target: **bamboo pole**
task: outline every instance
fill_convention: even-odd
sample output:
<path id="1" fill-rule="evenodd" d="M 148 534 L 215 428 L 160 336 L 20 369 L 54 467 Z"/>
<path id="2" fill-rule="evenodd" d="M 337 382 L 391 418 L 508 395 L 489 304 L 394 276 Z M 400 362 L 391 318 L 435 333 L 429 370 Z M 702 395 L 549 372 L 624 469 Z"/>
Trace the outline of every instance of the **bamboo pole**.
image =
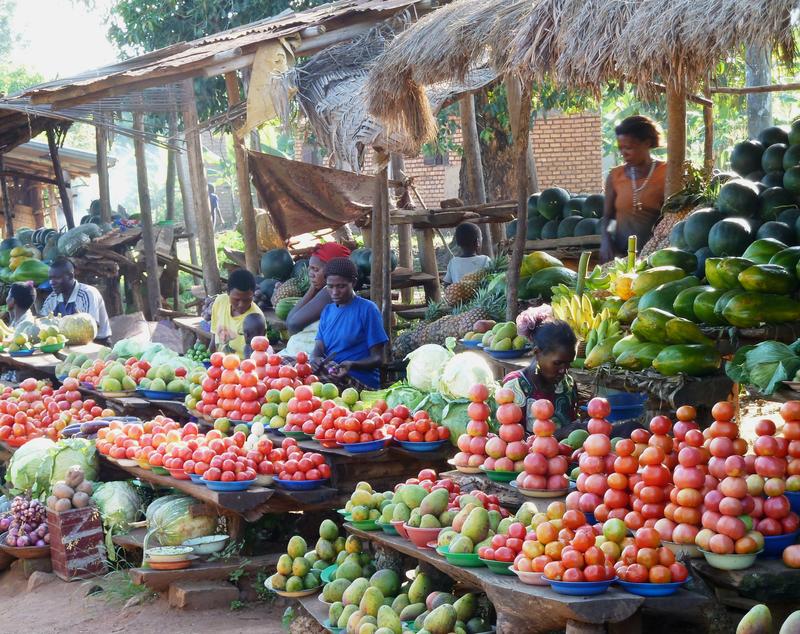
<path id="1" fill-rule="evenodd" d="M 713 94 L 726 94 L 743 95 L 755 93 L 776 92 L 800 90 L 800 81 L 795 83 L 779 84 L 774 84 L 744 87 L 725 87 L 719 86 L 711 87 L 710 92 Z"/>
<path id="2" fill-rule="evenodd" d="M 161 304 L 161 298 L 159 280 L 159 269 L 156 255 L 151 203 L 149 190 L 144 140 L 142 134 L 144 130 L 143 119 L 143 112 L 133 112 L 133 130 L 139 133 L 134 136 L 134 149 L 136 166 L 141 230 L 145 259 L 146 274 L 148 319 L 156 321 Z"/>
<path id="3" fill-rule="evenodd" d="M 243 141 L 236 133 L 232 134 L 236 166 L 237 184 L 238 194 L 242 217 L 245 248 L 245 261 L 247 269 L 255 274 L 259 272 L 259 253 L 257 237 L 255 210 L 253 204 L 250 186 L 250 176 L 246 149 Z M 229 108 L 232 108 L 241 102 L 239 82 L 237 74 L 233 71 L 225 74 L 225 82 Z"/>
<path id="4" fill-rule="evenodd" d="M 667 143 L 667 168 L 665 190 L 665 197 L 672 195 L 682 188 L 686 147 L 686 94 L 685 87 L 670 84 L 667 91 L 667 124 L 668 128 Z"/>
<path id="5" fill-rule="evenodd" d="M 98 178 L 100 209 L 101 222 L 111 223 L 111 210 L 110 193 L 109 176 L 107 152 L 108 150 L 108 131 L 105 125 L 106 121 L 104 115 L 96 115 L 100 118 L 95 128 L 96 154 L 96 167 Z"/>
<path id="6" fill-rule="evenodd" d="M 518 104 L 518 110 L 509 112 L 513 125 L 512 129 L 517 187 L 517 229 L 507 273 L 507 281 L 506 298 L 507 302 L 506 319 L 511 322 L 516 318 L 518 311 L 518 289 L 521 266 L 525 248 L 527 219 L 528 180 L 525 176 L 528 166 L 531 102 L 531 84 L 525 83 L 522 87 Z"/>
<path id="7" fill-rule="evenodd" d="M 412 235 L 412 228 L 410 224 L 396 225 L 398 236 L 398 266 L 407 269 L 413 270 Z M 401 181 L 404 177 L 404 160 L 402 154 L 396 153 L 392 153 L 390 157 L 391 179 L 395 181 Z M 411 303 L 413 299 L 413 288 L 401 289 L 401 298 L 402 303 Z M 402 193 L 402 188 L 395 188 L 395 195 L 398 196 Z"/>
<path id="8" fill-rule="evenodd" d="M 486 198 L 485 185 L 475 113 L 474 95 L 468 94 L 461 98 L 459 105 L 462 135 L 462 165 L 465 172 L 465 193 L 468 204 L 486 204 Z M 490 257 L 494 256 L 493 236 L 487 223 L 481 223 L 480 227 L 482 235 L 482 253 Z"/>
<path id="9" fill-rule="evenodd" d="M 202 254 L 202 266 L 205 287 L 208 295 L 218 295 L 222 288 L 216 254 L 213 228 L 206 175 L 203 162 L 195 96 L 192 79 L 182 81 L 184 109 L 183 115 L 186 140 L 190 181 L 195 200 L 194 211 L 200 249 Z"/>
<path id="10" fill-rule="evenodd" d="M 5 174 L 4 173 L 4 155 L 0 152 L 0 195 L 2 195 L 5 220 L 5 226 L 6 238 L 10 238 L 14 233 L 13 220 L 11 208 L 11 203 Z"/>
<path id="11" fill-rule="evenodd" d="M 388 176 L 389 156 L 384 152 L 376 151 L 376 162 L 379 168 L 376 178 L 376 187 L 371 222 L 372 241 L 370 295 L 372 301 L 378 306 L 383 318 L 384 327 L 388 334 L 391 324 L 391 291 L 389 275 L 390 271 L 388 240 Z"/>
<path id="12" fill-rule="evenodd" d="M 53 167 L 62 204 L 62 208 L 68 228 L 71 229 L 75 226 L 71 202 L 64 178 L 64 174 L 60 162 L 59 153 L 55 138 L 55 132 L 52 126 L 49 126 L 46 133 Z"/>

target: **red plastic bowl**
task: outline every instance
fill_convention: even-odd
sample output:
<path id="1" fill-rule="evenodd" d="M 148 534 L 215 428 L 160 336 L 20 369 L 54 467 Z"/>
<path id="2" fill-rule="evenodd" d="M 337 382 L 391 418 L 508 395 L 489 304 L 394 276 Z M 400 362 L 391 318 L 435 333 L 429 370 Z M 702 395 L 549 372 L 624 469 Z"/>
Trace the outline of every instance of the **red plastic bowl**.
<path id="1" fill-rule="evenodd" d="M 439 532 L 443 529 L 439 528 L 419 528 L 411 527 L 406 524 L 402 527 L 405 529 L 408 535 L 408 539 L 417 547 L 421 549 L 429 549 L 428 543 L 437 540 Z"/>
<path id="2" fill-rule="evenodd" d="M 397 532 L 399 536 L 405 539 L 409 539 L 409 537 L 405 527 L 405 522 L 401 520 L 393 520 L 390 522 Z"/>

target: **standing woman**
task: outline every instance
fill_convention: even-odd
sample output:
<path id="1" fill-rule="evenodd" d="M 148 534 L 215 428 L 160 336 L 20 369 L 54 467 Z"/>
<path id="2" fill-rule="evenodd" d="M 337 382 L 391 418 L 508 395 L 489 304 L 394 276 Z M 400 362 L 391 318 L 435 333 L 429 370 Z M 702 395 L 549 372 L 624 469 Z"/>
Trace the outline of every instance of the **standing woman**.
<path id="1" fill-rule="evenodd" d="M 606 182 L 604 215 L 601 224 L 601 259 L 606 262 L 626 253 L 628 236 L 637 235 L 639 250 L 647 242 L 660 215 L 665 196 L 666 163 L 651 156 L 651 150 L 660 146 L 660 135 L 653 121 L 646 116 L 636 115 L 624 119 L 615 129 L 618 147 L 625 164 L 611 169 Z"/>
<path id="2" fill-rule="evenodd" d="M 327 288 L 332 302 L 324 308 L 320 320 L 315 347 L 311 356 L 311 364 L 322 380 L 329 379 L 341 387 L 353 387 L 360 390 L 365 388 L 376 389 L 380 387 L 380 367 L 388 337 L 384 329 L 380 312 L 374 303 L 355 294 L 354 287 L 358 279 L 356 265 L 348 258 L 334 258 L 327 263 L 324 271 Z"/>

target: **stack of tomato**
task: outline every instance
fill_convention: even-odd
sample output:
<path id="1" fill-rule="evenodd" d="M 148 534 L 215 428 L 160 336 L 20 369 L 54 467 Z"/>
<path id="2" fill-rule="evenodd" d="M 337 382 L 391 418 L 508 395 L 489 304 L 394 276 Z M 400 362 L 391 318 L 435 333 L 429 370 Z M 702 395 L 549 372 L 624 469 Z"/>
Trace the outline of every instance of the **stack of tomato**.
<path id="1" fill-rule="evenodd" d="M 530 445 L 529 453 L 524 457 L 523 464 L 524 471 L 519 474 L 516 481 L 519 488 L 525 490 L 567 490 L 569 483 L 565 475 L 569 466 L 568 454 L 564 454 L 562 447 L 571 453 L 569 448 L 560 444 L 554 437 L 555 425 L 551 419 L 555 409 L 551 401 L 540 399 L 531 404 L 531 413 L 536 419 L 533 425 L 534 436 L 529 439 Z"/>
<path id="2" fill-rule="evenodd" d="M 573 538 L 561 549 L 560 560 L 547 563 L 544 567 L 543 574 L 546 579 L 551 580 L 569 582 L 586 582 L 609 581 L 615 577 L 614 562 L 596 543 L 597 534 L 591 526 L 582 526 L 575 529 Z"/>
<path id="3" fill-rule="evenodd" d="M 395 430 L 395 424 L 400 424 L 406 420 L 410 414 L 408 408 L 404 406 L 399 406 L 394 410 L 388 409 L 385 403 L 381 401 L 368 410 L 352 412 L 343 406 L 336 405 L 332 400 L 322 402 L 320 410 L 314 411 L 311 415 L 311 419 L 316 425 L 313 431 L 314 438 L 323 444 L 332 446 L 368 442 L 390 438 Z M 303 432 L 311 427 L 303 427 Z"/>
<path id="4" fill-rule="evenodd" d="M 483 464 L 484 468 L 491 471 L 523 472 L 524 468 L 523 460 L 530 450 L 524 440 L 524 428 L 521 422 L 523 418 L 523 410 L 514 403 L 514 392 L 507 388 L 500 388 L 495 393 L 495 400 L 498 405 L 495 416 L 499 424 L 498 435 L 489 434 L 489 438 L 485 446 L 487 457 Z"/>
<path id="5" fill-rule="evenodd" d="M 402 405 L 394 408 L 394 417 L 389 423 L 395 426 L 394 418 L 405 421 L 396 425 L 394 433 L 394 438 L 399 441 L 418 442 L 433 442 L 450 439 L 450 430 L 446 427 L 431 420 L 428 413 L 424 411 L 415 412 L 413 416 L 408 412 L 408 408 Z"/>
<path id="6" fill-rule="evenodd" d="M 286 422 L 283 428 L 286 431 L 301 431 L 309 435 L 313 435 L 323 415 L 317 413 L 322 410 L 323 401 L 314 395 L 311 387 L 307 385 L 301 385 L 294 388 L 288 387 L 282 389 L 287 390 L 293 390 L 293 396 L 288 400 L 287 405 L 288 412 L 286 416 Z"/>
<path id="7" fill-rule="evenodd" d="M 117 362 L 113 361 L 97 359 L 88 368 L 77 373 L 76 377 L 78 381 L 90 384 L 95 387 L 99 385 L 104 377 L 103 372 L 110 365 Z M 144 360 L 140 360 L 135 357 L 130 357 L 122 364 L 126 375 L 135 381 L 137 386 L 142 379 L 146 377 L 147 373 L 151 368 L 150 363 Z M 187 377 L 187 368 L 179 366 L 174 369 L 174 373 L 177 378 Z"/>
<path id="8" fill-rule="evenodd" d="M 800 401 L 790 401 L 783 404 L 780 411 L 780 415 L 784 419 L 785 423 L 782 430 L 783 436 L 789 443 L 787 450 L 788 455 L 787 474 L 787 490 L 791 492 L 800 494 Z"/>
<path id="9" fill-rule="evenodd" d="M 470 420 L 466 428 L 466 433 L 460 435 L 457 441 L 459 451 L 454 457 L 453 462 L 458 467 L 479 468 L 486 459 L 486 447 L 489 431 L 488 419 L 491 413 L 487 401 L 489 397 L 488 387 L 478 384 L 469 389 L 468 396 L 470 403 L 467 414 Z"/>
<path id="10" fill-rule="evenodd" d="M 610 436 L 613 428 L 606 418 L 610 412 L 610 405 L 606 399 L 594 398 L 588 403 L 588 413 L 592 417 L 588 423 L 587 430 L 590 434 L 583 443 L 583 452 L 579 454 L 578 462 L 581 472 L 576 481 L 577 490 L 567 496 L 567 507 L 571 509 L 577 509 L 585 513 L 593 513 L 598 506 L 602 504 L 605 493 L 608 488 L 607 475 L 613 473 L 613 469 L 615 456 L 612 454 Z"/>
<path id="11" fill-rule="evenodd" d="M 72 423 L 86 422 L 102 416 L 109 416 L 115 413 L 111 410 L 101 408 L 93 399 L 82 400 L 82 394 L 78 391 L 79 383 L 75 378 L 66 378 L 61 387 L 55 389 L 47 382 L 30 378 L 23 380 L 17 388 L 6 387 L 0 395 L 0 440 L 17 447 L 34 438 L 45 436 L 53 440 L 57 439 L 60 431 Z"/>
<path id="12" fill-rule="evenodd" d="M 478 554 L 479 558 L 486 560 L 512 563 L 522 552 L 524 541 L 528 533 L 525 525 L 520 522 L 513 522 L 508 526 L 505 534 L 495 534 L 491 539 L 490 546 L 478 548 Z"/>
<path id="13" fill-rule="evenodd" d="M 636 531 L 633 545 L 626 546 L 622 551 L 621 557 L 614 566 L 615 574 L 623 581 L 634 583 L 660 583 L 683 582 L 688 578 L 688 569 L 681 563 L 676 561 L 674 553 L 668 548 L 661 545 L 661 539 L 658 532 L 653 528 L 644 527 Z"/>
<path id="14" fill-rule="evenodd" d="M 605 522 L 609 519 L 620 519 L 625 520 L 629 513 L 633 513 L 631 503 L 630 493 L 642 477 L 638 474 L 638 459 L 633 455 L 636 447 L 632 439 L 619 439 L 616 444 L 615 449 L 616 457 L 613 463 L 613 472 L 608 474 L 607 479 L 608 488 L 603 495 L 603 503 L 596 507 L 594 511 L 595 518 L 600 522 Z M 636 523 L 636 518 L 632 517 L 631 522 Z"/>

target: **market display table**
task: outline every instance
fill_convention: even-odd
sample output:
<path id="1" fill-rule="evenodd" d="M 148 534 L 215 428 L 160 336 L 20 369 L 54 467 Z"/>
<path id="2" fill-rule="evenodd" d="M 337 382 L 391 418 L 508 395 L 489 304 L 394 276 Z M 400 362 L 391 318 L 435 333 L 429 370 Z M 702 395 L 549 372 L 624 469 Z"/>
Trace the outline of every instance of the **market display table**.
<path id="1" fill-rule="evenodd" d="M 277 563 L 280 553 L 271 554 L 248 557 L 233 557 L 222 560 L 201 560 L 193 562 L 191 567 L 179 570 L 155 570 L 143 567 L 131 568 L 128 572 L 133 583 L 137 585 L 143 585 L 154 592 L 166 592 L 172 583 L 179 582 L 226 580 L 234 573 L 248 573 L 254 575 L 259 572 L 273 569 Z"/>
<path id="2" fill-rule="evenodd" d="M 532 498 L 524 496 L 508 484 L 491 481 L 484 474 L 467 474 L 455 470 L 439 473 L 439 478 L 448 478 L 458 485 L 462 493 L 467 493 L 478 490 L 490 495 L 497 495 L 501 507 L 514 511 L 526 502 L 532 503 L 540 512 L 544 512 L 551 502 L 565 502 L 566 495 L 550 498 Z"/>
<path id="3" fill-rule="evenodd" d="M 172 320 L 176 327 L 181 330 L 196 337 L 200 341 L 207 344 L 211 341 L 211 333 L 199 327 L 203 319 L 199 316 L 194 317 L 177 317 Z"/>
<path id="4" fill-rule="evenodd" d="M 55 374 L 55 368 L 62 360 L 53 354 L 43 354 L 38 352 L 30 356 L 12 356 L 7 353 L 0 353 L 0 365 L 17 370 L 30 375 L 42 378 L 52 378 Z"/>
<path id="5" fill-rule="evenodd" d="M 457 582 L 485 593 L 497 612 L 497 634 L 532 634 L 566 629 L 567 634 L 613 632 L 633 634 L 637 631 L 637 612 L 645 605 L 657 609 L 685 610 L 702 598 L 686 590 L 680 590 L 675 596 L 658 599 L 645 599 L 613 587 L 608 592 L 594 596 L 570 596 L 558 594 L 548 587 L 523 585 L 516 577 L 498 575 L 485 568 L 464 568 L 453 566 L 431 549 L 419 549 L 410 542 L 398 536 L 390 536 L 380 531 L 370 532 L 359 530 L 345 523 L 346 531 L 381 548 L 393 550 L 414 558 L 437 569 Z"/>
<path id="6" fill-rule="evenodd" d="M 773 603 L 778 602 L 797 602 L 800 595 L 800 569 L 790 569 L 779 559 L 757 559 L 754 565 L 744 570 L 722 570 L 712 567 L 703 559 L 691 559 L 691 566 L 716 592 L 720 588 L 732 591 L 740 596 L 755 602 Z M 719 596 L 722 603 L 726 602 L 724 596 Z"/>
<path id="7" fill-rule="evenodd" d="M 174 417 L 185 418 L 190 414 L 182 401 L 174 401 L 149 399 L 139 396 L 109 397 L 100 392 L 90 388 L 80 387 L 79 391 L 86 396 L 90 397 L 99 403 L 103 403 L 108 407 L 123 415 L 136 416 L 140 418 L 151 418 L 160 413 Z"/>

